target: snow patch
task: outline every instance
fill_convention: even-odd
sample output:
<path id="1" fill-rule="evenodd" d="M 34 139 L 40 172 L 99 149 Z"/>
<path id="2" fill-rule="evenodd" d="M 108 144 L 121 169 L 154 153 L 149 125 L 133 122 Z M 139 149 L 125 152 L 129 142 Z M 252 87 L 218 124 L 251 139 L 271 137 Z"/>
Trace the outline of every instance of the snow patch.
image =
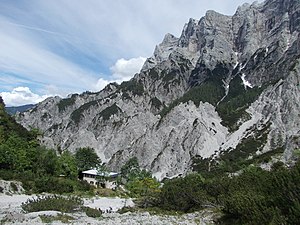
<path id="1" fill-rule="evenodd" d="M 290 37 L 287 37 L 287 45 L 285 50 L 286 52 L 289 48 L 291 44 L 290 39 Z"/>
<path id="2" fill-rule="evenodd" d="M 269 51 L 269 49 L 270 48 L 266 47 L 265 52 L 265 57 L 266 57 Z"/>
<path id="3" fill-rule="evenodd" d="M 235 63 L 234 69 L 236 69 L 239 64 L 238 57 L 238 52 L 235 52 L 236 60 L 236 65 Z"/>
<path id="4" fill-rule="evenodd" d="M 243 73 L 241 77 L 241 78 L 243 82 L 243 84 L 246 90 L 247 87 L 252 88 L 253 88 L 253 87 L 250 82 L 245 79 L 246 75 Z"/>
<path id="5" fill-rule="evenodd" d="M 239 64 L 239 62 L 237 61 L 234 67 L 235 70 Z"/>

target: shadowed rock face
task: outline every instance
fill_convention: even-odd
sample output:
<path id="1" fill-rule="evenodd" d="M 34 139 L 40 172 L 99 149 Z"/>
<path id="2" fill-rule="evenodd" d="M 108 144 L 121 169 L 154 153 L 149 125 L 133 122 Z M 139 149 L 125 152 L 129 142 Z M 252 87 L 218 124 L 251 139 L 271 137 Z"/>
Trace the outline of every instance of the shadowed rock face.
<path id="1" fill-rule="evenodd" d="M 170 34 L 166 35 L 162 43 L 156 46 L 153 56 L 147 59 L 141 71 L 131 81 L 120 84 L 111 84 L 98 93 L 84 93 L 80 95 L 73 95 L 66 99 L 55 97 L 46 100 L 27 112 L 17 115 L 18 121 L 27 128 L 31 126 L 41 129 L 44 133 L 42 140 L 44 144 L 50 147 L 59 147 L 73 151 L 79 147 L 89 146 L 95 148 L 100 157 L 113 169 L 117 169 L 131 157 L 137 156 L 141 165 L 155 173 L 158 178 L 169 177 L 190 171 L 193 157 L 217 158 L 220 153 L 236 149 L 246 138 L 258 136 L 263 130 L 267 136 L 252 154 L 270 151 L 279 147 L 285 149 L 284 156 L 286 160 L 292 157 L 293 148 L 299 147 L 300 99 L 299 85 L 300 65 L 299 61 L 300 49 L 299 31 L 300 27 L 300 3 L 296 0 L 270 0 L 263 3 L 243 4 L 233 16 L 226 16 L 210 10 L 199 21 L 192 19 L 184 26 L 181 36 L 177 38 Z"/>

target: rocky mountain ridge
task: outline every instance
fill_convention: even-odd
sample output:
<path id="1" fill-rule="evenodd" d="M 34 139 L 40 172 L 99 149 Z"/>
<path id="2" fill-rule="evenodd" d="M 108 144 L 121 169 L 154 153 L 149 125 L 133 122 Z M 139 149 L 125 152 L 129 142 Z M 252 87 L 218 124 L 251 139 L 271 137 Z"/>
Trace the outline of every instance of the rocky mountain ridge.
<path id="1" fill-rule="evenodd" d="M 192 19 L 184 26 L 181 36 L 177 38 L 170 34 L 166 35 L 162 43 L 156 46 L 153 56 L 147 59 L 141 71 L 131 80 L 120 85 L 113 83 L 96 93 L 75 94 L 65 99 L 57 97 L 47 99 L 34 108 L 17 116 L 18 121 L 27 128 L 34 127 L 39 128 L 44 134 L 42 141 L 47 146 L 75 151 L 75 148 L 89 146 L 95 148 L 100 157 L 113 169 L 118 170 L 123 163 L 133 156 L 137 156 L 141 165 L 150 170 L 159 178 L 176 176 L 190 171 L 196 160 L 199 162 L 233 160 L 231 155 L 251 159 L 267 152 L 283 152 L 282 161 L 293 158 L 293 149 L 300 147 L 300 134 L 299 130 L 300 68 L 299 60 L 300 50 L 300 3 L 296 0 L 268 0 L 263 3 L 243 4 L 233 16 L 225 16 L 210 10 L 199 21 Z"/>

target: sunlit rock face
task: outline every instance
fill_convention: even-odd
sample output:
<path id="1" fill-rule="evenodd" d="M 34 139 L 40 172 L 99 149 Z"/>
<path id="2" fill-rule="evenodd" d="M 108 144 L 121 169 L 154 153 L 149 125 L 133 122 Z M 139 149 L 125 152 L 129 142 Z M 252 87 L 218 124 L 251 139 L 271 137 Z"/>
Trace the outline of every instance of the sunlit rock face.
<path id="1" fill-rule="evenodd" d="M 47 147 L 67 149 L 73 152 L 79 147 L 92 146 L 101 158 L 111 169 L 118 170 L 129 158 L 136 156 L 143 167 L 152 171 L 158 178 L 171 177 L 190 172 L 194 157 L 217 159 L 222 152 L 233 151 L 249 137 L 257 138 L 262 141 L 252 154 L 260 154 L 280 148 L 284 149 L 284 159 L 289 160 L 293 155 L 293 150 L 299 147 L 300 141 L 300 105 L 300 65 L 299 61 L 300 49 L 300 2 L 296 0 L 269 0 L 262 3 L 245 4 L 239 7 L 233 16 L 226 16 L 210 10 L 199 20 L 191 19 L 184 27 L 180 38 L 167 33 L 161 44 L 156 45 L 153 55 L 145 63 L 142 69 L 131 81 L 119 84 L 110 84 L 100 92 L 76 94 L 64 99 L 57 97 L 47 99 L 29 111 L 17 115 L 17 120 L 27 128 L 35 127 L 43 131 L 42 141 Z M 259 134 L 264 135 L 263 141 Z"/>

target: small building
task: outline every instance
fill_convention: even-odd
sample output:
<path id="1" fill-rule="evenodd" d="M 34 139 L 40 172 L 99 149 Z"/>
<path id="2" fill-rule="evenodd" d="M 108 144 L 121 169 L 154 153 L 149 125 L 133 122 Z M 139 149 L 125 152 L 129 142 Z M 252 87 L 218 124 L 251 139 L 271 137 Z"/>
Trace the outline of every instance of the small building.
<path id="1" fill-rule="evenodd" d="M 100 175 L 96 169 L 93 169 L 85 171 L 82 172 L 83 178 L 83 180 L 87 181 L 88 183 L 97 187 L 107 188 L 110 189 L 114 189 L 117 187 L 117 183 L 116 181 L 119 174 L 115 172 L 106 172 L 101 174 Z M 103 177 L 103 179 L 98 179 L 101 177 Z"/>

